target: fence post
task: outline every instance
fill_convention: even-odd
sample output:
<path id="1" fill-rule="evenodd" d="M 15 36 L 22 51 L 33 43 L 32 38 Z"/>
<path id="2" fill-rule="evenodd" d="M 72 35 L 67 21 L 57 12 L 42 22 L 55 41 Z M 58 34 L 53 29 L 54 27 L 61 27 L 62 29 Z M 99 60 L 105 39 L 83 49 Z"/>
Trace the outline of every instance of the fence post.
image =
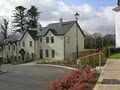
<path id="1" fill-rule="evenodd" d="M 81 64 L 82 66 L 81 61 L 80 59 L 77 59 L 77 62 L 76 62 L 79 67 L 81 68 Z"/>
<path id="2" fill-rule="evenodd" d="M 101 53 L 99 53 L 99 71 L 101 68 Z"/>

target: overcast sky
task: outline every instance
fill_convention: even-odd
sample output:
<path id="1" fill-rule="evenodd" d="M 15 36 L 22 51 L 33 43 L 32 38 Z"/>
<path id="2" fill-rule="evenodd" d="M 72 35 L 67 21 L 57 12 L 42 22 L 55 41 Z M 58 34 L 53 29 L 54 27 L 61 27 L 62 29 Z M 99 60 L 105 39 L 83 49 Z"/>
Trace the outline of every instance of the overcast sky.
<path id="1" fill-rule="evenodd" d="M 92 33 L 99 32 L 103 34 L 114 33 L 115 31 L 115 12 L 111 10 L 117 6 L 117 0 L 0 0 L 0 18 L 7 18 L 11 20 L 12 12 L 15 8 L 15 6 L 21 5 L 27 8 L 28 8 L 32 5 L 36 5 L 39 9 L 39 11 L 43 11 L 41 15 L 39 20 L 43 27 L 49 24 L 50 23 L 58 22 L 60 17 L 64 18 L 63 19 L 63 21 L 68 21 L 75 20 L 74 14 L 77 12 L 80 14 L 79 19 L 79 23 L 82 29 L 90 33 Z"/>

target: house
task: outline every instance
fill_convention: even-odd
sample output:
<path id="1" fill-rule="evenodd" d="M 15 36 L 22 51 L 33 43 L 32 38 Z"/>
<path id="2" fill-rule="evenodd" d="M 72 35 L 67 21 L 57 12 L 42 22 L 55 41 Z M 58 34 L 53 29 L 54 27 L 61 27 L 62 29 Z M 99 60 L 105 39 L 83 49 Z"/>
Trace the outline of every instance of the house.
<path id="1" fill-rule="evenodd" d="M 3 59 L 5 63 L 6 61 L 6 60 L 10 58 L 17 61 L 19 60 L 20 61 L 24 60 L 24 57 L 25 53 L 28 54 L 29 58 L 35 58 L 36 54 L 35 48 L 37 47 L 35 47 L 37 40 L 37 31 L 33 30 L 27 30 L 23 33 L 16 34 L 3 41 L 2 45 L 3 47 L 3 52 L 2 50 L 3 54 Z"/>
<path id="2" fill-rule="evenodd" d="M 24 55 L 27 54 L 28 54 L 29 58 L 40 59 L 49 59 L 60 60 L 64 60 L 71 59 L 72 57 L 72 53 L 75 52 L 76 52 L 77 40 L 78 40 L 78 51 L 83 51 L 84 49 L 84 38 L 85 36 L 81 28 L 77 22 L 78 21 L 71 21 L 63 22 L 62 18 L 61 18 L 58 23 L 52 23 L 50 24 L 45 27 L 41 27 L 41 25 L 39 25 L 39 28 L 28 30 L 27 30 L 23 33 L 16 34 L 9 38 L 3 41 L 2 46 L 3 44 L 3 59 L 5 60 L 11 57 L 14 60 L 19 60 L 17 61 L 24 60 Z M 77 38 L 78 35 L 78 39 Z"/>
<path id="3" fill-rule="evenodd" d="M 63 22 L 62 17 L 59 21 L 59 23 L 54 23 L 50 24 L 42 29 L 40 31 L 38 34 L 38 42 L 41 42 L 37 44 L 39 45 L 38 50 L 39 50 L 38 52 L 40 56 L 41 59 L 47 59 L 64 60 L 71 59 L 72 57 L 72 53 L 75 52 L 76 52 L 76 37 L 78 34 L 78 51 L 83 51 L 84 49 L 84 36 L 85 36 L 82 30 L 77 22 L 78 21 L 73 21 Z"/>
<path id="4" fill-rule="evenodd" d="M 115 24 L 116 30 L 115 35 L 116 33 L 115 37 L 116 35 L 116 46 L 117 48 L 120 47 L 120 20 L 119 22 L 120 18 L 120 0 L 118 0 L 118 7 L 117 7 L 113 9 L 115 12 L 115 17 L 116 15 L 115 20 Z"/>

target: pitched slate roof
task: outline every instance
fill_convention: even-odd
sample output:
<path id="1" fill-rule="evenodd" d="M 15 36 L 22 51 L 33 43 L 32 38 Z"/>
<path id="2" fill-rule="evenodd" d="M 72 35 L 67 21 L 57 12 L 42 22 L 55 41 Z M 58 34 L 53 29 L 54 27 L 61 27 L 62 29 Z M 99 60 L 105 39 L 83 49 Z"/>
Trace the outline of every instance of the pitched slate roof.
<path id="1" fill-rule="evenodd" d="M 28 30 L 28 32 L 31 36 L 33 39 L 37 38 L 37 34 L 38 34 L 37 30 Z"/>
<path id="2" fill-rule="evenodd" d="M 15 42 L 21 39 L 22 35 L 23 34 L 16 34 L 6 39 L 2 42 L 2 44 L 6 44 Z"/>
<path id="3" fill-rule="evenodd" d="M 31 36 L 33 39 L 37 38 L 37 33 L 38 35 L 37 31 L 33 30 L 28 30 L 25 32 L 24 33 L 24 34 L 18 33 L 20 34 L 15 34 L 12 36 L 6 39 L 2 42 L 2 45 L 15 42 L 20 40 L 24 37 L 25 33 L 28 32 Z"/>
<path id="4" fill-rule="evenodd" d="M 61 23 L 54 23 L 50 24 L 42 29 L 38 34 L 38 36 L 44 36 L 49 30 L 52 31 L 53 34 L 56 35 L 64 35 L 72 26 L 76 21 L 67 21 L 69 22 L 63 22 L 61 27 L 60 24 Z"/>

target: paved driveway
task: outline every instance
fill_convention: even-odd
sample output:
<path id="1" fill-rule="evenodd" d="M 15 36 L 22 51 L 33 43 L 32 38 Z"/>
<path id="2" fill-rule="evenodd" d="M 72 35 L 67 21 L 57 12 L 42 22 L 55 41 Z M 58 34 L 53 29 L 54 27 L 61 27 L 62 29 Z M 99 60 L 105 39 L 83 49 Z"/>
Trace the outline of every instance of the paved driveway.
<path id="1" fill-rule="evenodd" d="M 16 66 L 8 65 L 4 65 L 3 69 L 9 70 L 7 71 L 9 72 L 2 74 L 0 74 L 0 90 L 46 90 L 46 88 L 45 88 L 48 84 L 50 80 L 54 79 L 56 77 L 61 77 L 65 75 L 69 70 L 55 67 L 48 66 L 34 65 L 28 65 Z"/>

